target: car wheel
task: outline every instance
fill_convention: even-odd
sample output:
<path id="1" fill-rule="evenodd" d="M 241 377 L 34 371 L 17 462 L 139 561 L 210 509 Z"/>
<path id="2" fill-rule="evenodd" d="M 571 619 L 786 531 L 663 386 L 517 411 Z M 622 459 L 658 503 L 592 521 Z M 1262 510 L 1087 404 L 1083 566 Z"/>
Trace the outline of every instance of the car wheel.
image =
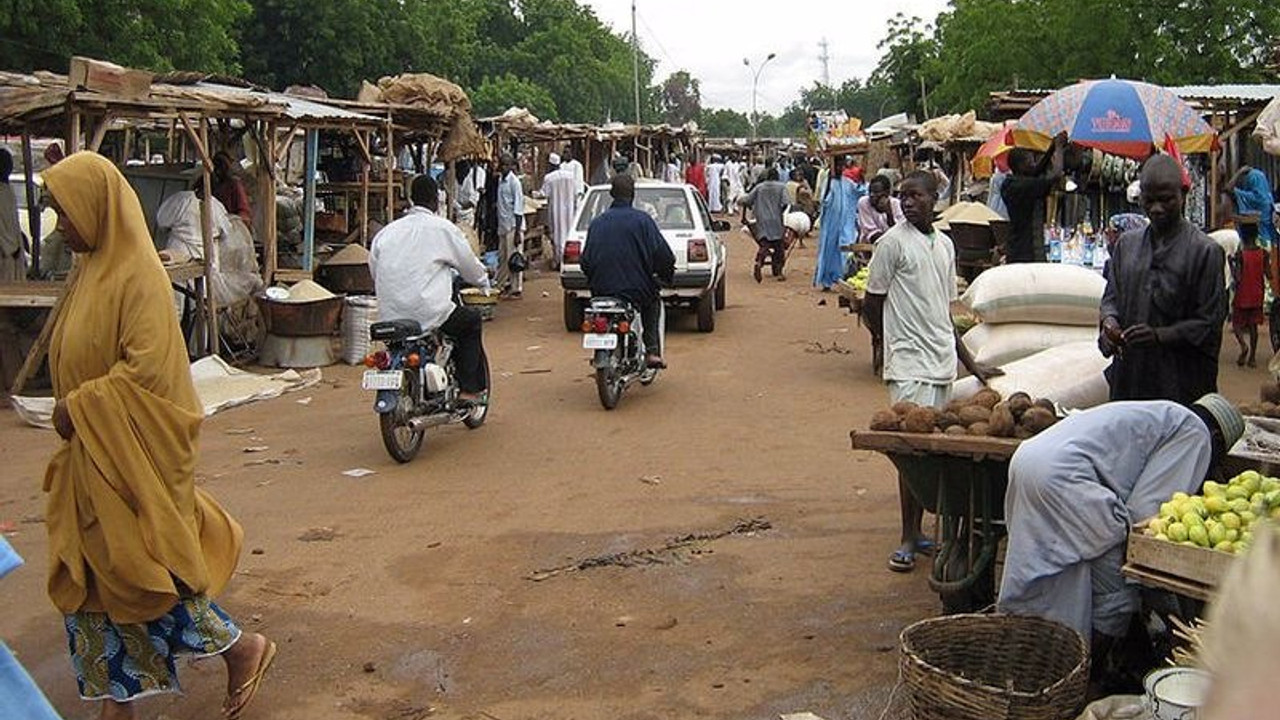
<path id="1" fill-rule="evenodd" d="M 716 305 L 714 292 L 708 292 L 699 299 L 696 306 L 697 322 L 698 331 L 704 333 L 709 333 L 714 331 L 715 327 L 715 315 Z"/>
<path id="2" fill-rule="evenodd" d="M 566 332 L 577 332 L 581 331 L 581 327 L 584 319 L 585 309 L 584 303 L 569 293 L 565 293 L 563 301 L 563 313 Z"/>
<path id="3" fill-rule="evenodd" d="M 723 310 L 727 304 L 727 292 L 726 288 L 727 282 L 727 272 L 721 278 L 715 287 L 714 293 L 715 299 L 715 310 Z"/>

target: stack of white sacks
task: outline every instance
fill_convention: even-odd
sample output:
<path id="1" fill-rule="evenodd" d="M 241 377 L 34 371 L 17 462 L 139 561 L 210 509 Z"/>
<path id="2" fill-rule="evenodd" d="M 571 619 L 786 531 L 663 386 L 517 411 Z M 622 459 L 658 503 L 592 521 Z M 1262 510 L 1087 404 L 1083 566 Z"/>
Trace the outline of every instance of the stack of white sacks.
<path id="1" fill-rule="evenodd" d="M 1005 396 L 1018 391 L 1050 399 L 1065 409 L 1083 409 L 1105 403 L 1110 393 L 1103 373 L 1110 363 L 1098 349 L 1099 308 L 1106 281 L 1097 272 L 1083 267 L 1046 263 L 1004 265 L 985 271 L 975 279 L 960 301 L 982 321 L 961 338 L 978 362 L 1003 368 L 1005 375 L 992 379 L 989 385 Z M 953 396 L 963 398 L 973 395 L 982 385 L 970 376 L 955 383 Z"/>

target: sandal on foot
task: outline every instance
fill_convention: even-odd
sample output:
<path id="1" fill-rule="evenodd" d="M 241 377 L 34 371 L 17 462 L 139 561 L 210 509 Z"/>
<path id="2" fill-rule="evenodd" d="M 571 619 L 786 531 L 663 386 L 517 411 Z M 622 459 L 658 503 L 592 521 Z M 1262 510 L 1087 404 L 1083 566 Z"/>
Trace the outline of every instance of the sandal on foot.
<path id="1" fill-rule="evenodd" d="M 937 551 L 938 547 L 937 543 L 930 539 L 923 539 L 916 542 L 915 547 L 915 552 L 922 555 L 931 556 Z"/>
<path id="2" fill-rule="evenodd" d="M 272 663 L 277 653 L 277 645 L 272 641 L 268 640 L 257 668 L 252 676 L 233 692 L 229 694 L 223 706 L 223 714 L 226 720 L 237 720 L 255 697 L 261 683 Z"/>
<path id="3" fill-rule="evenodd" d="M 915 568 L 915 558 L 913 552 L 900 549 L 893 552 L 888 561 L 888 566 L 890 570 L 901 573 L 910 572 Z"/>

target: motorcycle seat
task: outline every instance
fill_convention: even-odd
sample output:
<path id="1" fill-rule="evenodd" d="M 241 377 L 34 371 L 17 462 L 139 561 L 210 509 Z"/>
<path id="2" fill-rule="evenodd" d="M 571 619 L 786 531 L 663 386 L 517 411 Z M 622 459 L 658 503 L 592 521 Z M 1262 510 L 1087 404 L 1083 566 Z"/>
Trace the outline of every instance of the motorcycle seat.
<path id="1" fill-rule="evenodd" d="M 382 321 L 374 323 L 370 326 L 370 336 L 371 340 L 388 341 L 399 341 L 422 336 L 424 332 L 421 326 L 417 321 L 405 319 Z"/>

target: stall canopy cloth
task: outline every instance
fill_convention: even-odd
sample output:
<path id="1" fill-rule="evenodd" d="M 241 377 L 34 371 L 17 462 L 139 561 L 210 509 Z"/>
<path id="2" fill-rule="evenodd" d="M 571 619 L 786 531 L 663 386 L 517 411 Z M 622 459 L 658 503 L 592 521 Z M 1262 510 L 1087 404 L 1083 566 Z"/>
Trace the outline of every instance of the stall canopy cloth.
<path id="1" fill-rule="evenodd" d="M 1054 137 L 1065 130 L 1071 142 L 1125 157 L 1144 159 L 1171 137 L 1183 154 L 1210 152 L 1217 138 L 1216 132 L 1203 120 L 1198 112 L 1170 90 L 1156 85 L 1112 78 L 1107 80 L 1089 80 L 1058 90 L 1035 105 L 1019 120 L 1013 134 L 1016 146 L 1042 151 L 1048 150 Z"/>
<path id="2" fill-rule="evenodd" d="M 164 616 L 185 592 L 216 595 L 232 575 L 241 546 L 242 528 L 208 495 L 195 485 L 197 438 L 203 415 L 188 367 L 186 348 L 172 310 L 170 281 L 153 246 L 139 200 L 117 168 L 101 155 L 81 151 L 46 171 L 44 183 L 91 250 L 85 253 L 51 337 L 49 363 L 55 396 L 65 401 L 76 432 L 57 449 L 44 479 L 49 550 L 48 591 L 55 606 L 64 613 L 105 612 L 116 623 L 142 623 Z"/>

